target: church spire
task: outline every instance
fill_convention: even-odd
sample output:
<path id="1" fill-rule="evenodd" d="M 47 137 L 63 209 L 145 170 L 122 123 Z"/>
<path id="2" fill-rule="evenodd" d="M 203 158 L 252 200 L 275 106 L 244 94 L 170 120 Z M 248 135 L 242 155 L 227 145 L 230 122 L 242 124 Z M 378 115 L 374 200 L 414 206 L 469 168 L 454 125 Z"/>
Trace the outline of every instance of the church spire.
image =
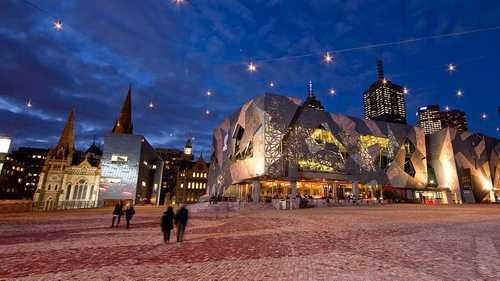
<path id="1" fill-rule="evenodd" d="M 133 129 L 131 112 L 132 108 L 131 103 L 131 95 L 132 93 L 131 86 L 130 84 L 127 96 L 122 107 L 122 109 L 118 119 L 116 121 L 112 131 L 114 133 L 128 134 L 132 134 L 133 133 Z"/>
<path id="2" fill-rule="evenodd" d="M 73 108 L 70 112 L 64 128 L 57 145 L 54 149 L 51 150 L 50 156 L 60 159 L 68 159 L 68 157 L 72 157 L 74 150 L 74 134 L 75 114 Z"/>

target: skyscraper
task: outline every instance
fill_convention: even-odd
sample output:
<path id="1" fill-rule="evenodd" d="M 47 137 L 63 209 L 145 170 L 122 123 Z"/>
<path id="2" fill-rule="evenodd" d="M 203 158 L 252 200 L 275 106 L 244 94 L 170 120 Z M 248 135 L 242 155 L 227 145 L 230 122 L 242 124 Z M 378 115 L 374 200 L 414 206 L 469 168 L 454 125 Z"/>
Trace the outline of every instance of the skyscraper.
<path id="1" fill-rule="evenodd" d="M 454 128 L 460 131 L 468 131 L 466 116 L 465 112 L 458 110 L 446 110 L 441 112 L 441 123 L 443 128 L 450 127 L 450 128 Z"/>
<path id="2" fill-rule="evenodd" d="M 390 122 L 406 124 L 405 90 L 403 87 L 393 83 L 384 77 L 383 64 L 383 60 L 377 60 L 377 81 L 372 84 L 363 94 L 364 108 L 364 118 L 366 119 Z"/>
<path id="3" fill-rule="evenodd" d="M 418 111 L 417 122 L 418 127 L 423 128 L 425 134 L 431 134 L 438 131 L 442 129 L 441 118 L 441 114 L 439 105 L 427 105 L 429 106 L 420 107 Z"/>
<path id="4" fill-rule="evenodd" d="M 458 110 L 449 110 L 447 106 L 445 111 L 440 111 L 439 105 L 427 105 L 429 106 L 420 107 L 418 112 L 417 123 L 418 126 L 424 129 L 425 134 L 431 134 L 436 132 L 442 129 L 447 127 L 454 128 L 460 131 L 466 131 L 468 130 L 465 112 Z"/>

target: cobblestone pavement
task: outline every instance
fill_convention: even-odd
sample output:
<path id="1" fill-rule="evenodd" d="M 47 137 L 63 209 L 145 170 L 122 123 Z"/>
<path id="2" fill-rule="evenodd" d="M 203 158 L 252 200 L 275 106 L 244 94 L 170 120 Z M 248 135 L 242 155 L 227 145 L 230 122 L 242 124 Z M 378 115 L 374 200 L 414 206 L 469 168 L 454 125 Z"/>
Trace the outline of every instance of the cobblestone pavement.
<path id="1" fill-rule="evenodd" d="M 181 244 L 163 244 L 158 219 L 164 209 L 138 206 L 131 230 L 109 228 L 111 209 L 75 210 L 65 212 L 0 214 L 0 279 L 41 280 L 500 280 L 500 206 L 484 205 L 444 206 L 390 205 L 371 207 L 344 207 L 288 211 L 266 210 L 243 211 L 224 218 L 206 217 L 192 217 L 188 226 L 185 242 Z"/>

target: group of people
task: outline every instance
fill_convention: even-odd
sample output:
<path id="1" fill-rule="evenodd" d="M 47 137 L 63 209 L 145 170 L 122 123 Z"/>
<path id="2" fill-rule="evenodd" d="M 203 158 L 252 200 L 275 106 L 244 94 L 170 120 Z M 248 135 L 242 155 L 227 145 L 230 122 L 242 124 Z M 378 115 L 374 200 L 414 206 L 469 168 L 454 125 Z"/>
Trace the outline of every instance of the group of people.
<path id="1" fill-rule="evenodd" d="M 183 204 L 175 214 L 173 208 L 169 206 L 161 218 L 161 227 L 164 237 L 164 242 L 167 243 L 170 241 L 170 236 L 171 232 L 175 225 L 177 228 L 177 242 L 182 242 L 184 234 L 188 220 L 188 211 Z M 135 213 L 135 211 L 131 203 L 127 203 L 125 211 L 123 211 L 123 202 L 119 202 L 121 203 L 116 204 L 113 211 L 112 223 L 111 228 L 118 227 L 122 216 L 125 215 L 126 223 L 126 229 L 130 229 L 130 222 Z"/>
<path id="2" fill-rule="evenodd" d="M 188 211 L 183 204 L 175 214 L 173 209 L 170 205 L 164 213 L 161 219 L 161 226 L 164 237 L 164 242 L 167 243 L 170 241 L 170 236 L 171 232 L 175 224 L 177 227 L 177 242 L 182 242 L 184 234 L 188 220 Z"/>
<path id="3" fill-rule="evenodd" d="M 123 208 L 123 203 L 121 200 L 120 203 L 116 204 L 114 209 L 113 211 L 113 215 L 111 228 L 116 227 L 118 227 L 122 216 L 125 214 L 126 224 L 126 229 L 130 229 L 130 222 L 135 213 L 134 207 L 130 204 L 132 203 L 127 203 L 126 208 L 124 213 Z"/>

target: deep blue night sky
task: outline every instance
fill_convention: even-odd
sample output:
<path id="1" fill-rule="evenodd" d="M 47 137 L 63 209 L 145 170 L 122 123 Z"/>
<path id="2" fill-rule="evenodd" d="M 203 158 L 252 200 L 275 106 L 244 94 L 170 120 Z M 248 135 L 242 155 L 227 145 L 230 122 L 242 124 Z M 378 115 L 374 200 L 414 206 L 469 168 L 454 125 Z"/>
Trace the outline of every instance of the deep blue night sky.
<path id="1" fill-rule="evenodd" d="M 156 146 L 181 147 L 189 136 L 195 136 L 195 151 L 209 151 L 212 129 L 226 116 L 247 100 L 266 91 L 301 97 L 305 96 L 307 80 L 313 80 L 316 93 L 328 110 L 362 117 L 362 93 L 375 79 L 375 60 L 383 57 L 387 77 L 394 82 L 408 87 L 407 108 L 409 123 L 414 124 L 417 107 L 434 103 L 466 111 L 470 129 L 498 137 L 496 129 L 500 124 L 496 109 L 499 104 L 500 29 L 398 45 L 337 53 L 333 64 L 322 63 L 322 52 L 456 32 L 500 26 L 500 1 L 326 1 L 257 0 L 253 1 L 219 0 L 188 0 L 181 6 L 168 0 L 122 1 L 47 1 L 29 0 L 44 11 L 31 6 L 22 0 L 2 0 L 0 7 L 0 134 L 11 136 L 16 146 L 50 147 L 56 142 L 69 110 L 75 107 L 77 123 L 77 146 L 82 149 L 91 144 L 94 134 L 99 138 L 110 131 L 119 111 L 129 84 L 133 85 L 133 115 L 135 132 L 144 135 Z M 63 30 L 57 31 L 51 27 L 54 18 L 62 18 Z M 256 61 L 258 71 L 250 74 L 246 69 L 248 61 Z M 448 63 L 457 64 L 457 71 L 451 75 L 445 70 Z M 327 95 L 330 88 L 336 88 L 337 96 Z M 455 96 L 456 89 L 464 90 L 464 97 Z M 25 104 L 30 98 L 33 105 L 29 110 Z M 482 112 L 489 114 L 486 120 L 479 118 Z M 154 101 L 155 109 L 147 108 L 150 101 Z M 302 54 L 315 54 L 296 58 L 289 57 Z M 206 97 L 207 90 L 213 91 L 213 96 Z M 265 60 L 285 56 L 280 60 Z M 275 88 L 268 86 L 274 80 Z"/>

